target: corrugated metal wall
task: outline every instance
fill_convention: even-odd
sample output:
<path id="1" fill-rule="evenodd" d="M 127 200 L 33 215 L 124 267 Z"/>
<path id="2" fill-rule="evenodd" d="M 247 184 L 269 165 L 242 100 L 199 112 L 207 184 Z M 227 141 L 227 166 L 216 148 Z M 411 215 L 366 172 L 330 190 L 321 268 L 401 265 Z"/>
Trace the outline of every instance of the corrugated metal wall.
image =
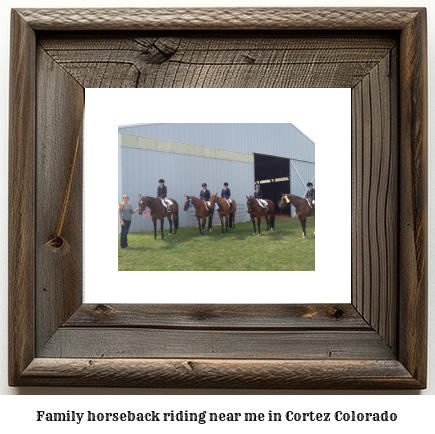
<path id="1" fill-rule="evenodd" d="M 138 126 L 128 126 L 119 128 L 120 133 L 177 142 L 247 153 L 260 153 L 311 162 L 315 162 L 315 148 L 314 143 L 294 126 L 290 124 L 231 123 L 226 124 L 214 123 L 202 123 L 194 124 L 188 123 L 170 124 L 164 123 L 160 124 L 146 124 Z"/>
<path id="2" fill-rule="evenodd" d="M 290 160 L 290 174 L 291 184 L 290 182 L 291 193 L 297 196 L 304 197 L 306 193 L 307 189 L 306 185 L 308 182 L 312 182 L 315 189 L 315 164 L 313 163 L 295 160 Z M 295 208 L 291 205 L 291 215 L 293 216 L 295 212 Z"/>
<path id="3" fill-rule="evenodd" d="M 147 150 L 127 147 L 121 147 L 122 171 L 122 194 L 128 194 L 133 207 L 137 207 L 139 194 L 156 197 L 159 179 L 163 178 L 168 189 L 168 197 L 172 198 L 178 202 L 180 208 L 179 217 L 180 227 L 190 226 L 190 221 L 188 213 L 182 209 L 184 204 L 185 194 L 199 197 L 202 182 L 206 182 L 211 193 L 221 193 L 225 181 L 229 183 L 233 198 L 237 204 L 246 204 L 246 195 L 253 190 L 254 180 L 254 164 L 250 163 L 213 159 L 202 157 Z M 144 218 L 137 213 L 133 215 L 130 232 L 151 231 L 153 227 L 150 216 Z M 166 219 L 164 228 L 169 229 L 169 225 Z M 246 213 L 245 222 L 248 215 Z"/>

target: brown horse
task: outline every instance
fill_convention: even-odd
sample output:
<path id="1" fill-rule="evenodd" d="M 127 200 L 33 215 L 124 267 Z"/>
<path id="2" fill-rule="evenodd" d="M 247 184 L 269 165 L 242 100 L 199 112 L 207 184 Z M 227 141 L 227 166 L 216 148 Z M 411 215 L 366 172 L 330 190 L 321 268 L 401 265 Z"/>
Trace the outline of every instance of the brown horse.
<path id="1" fill-rule="evenodd" d="M 189 207 L 189 203 L 190 199 L 195 209 L 196 215 L 199 227 L 199 236 L 204 235 L 204 230 L 207 216 L 209 216 L 209 223 L 208 225 L 209 231 L 212 231 L 212 222 L 214 211 L 214 207 L 210 206 L 210 211 L 208 211 L 206 207 L 205 202 L 195 197 L 185 195 L 186 198 L 184 204 L 184 211 L 187 211 Z M 202 226 L 201 223 L 201 218 L 202 220 Z"/>
<path id="2" fill-rule="evenodd" d="M 236 202 L 232 200 L 233 208 L 231 211 L 226 199 L 218 197 L 217 193 L 211 196 L 210 200 L 210 204 L 213 208 L 217 202 L 218 206 L 218 211 L 222 226 L 222 230 L 221 234 L 225 233 L 224 232 L 224 226 L 223 219 L 225 216 L 226 233 L 228 233 L 228 226 L 234 230 L 235 231 Z"/>
<path id="3" fill-rule="evenodd" d="M 289 202 L 296 208 L 296 212 L 301 223 L 303 231 L 302 237 L 306 239 L 306 218 L 309 216 L 315 216 L 314 204 L 312 209 L 306 200 L 308 199 L 303 198 L 290 194 L 282 194 L 281 200 L 279 206 L 280 208 L 284 208 Z M 286 197 L 288 200 L 287 202 Z"/>
<path id="4" fill-rule="evenodd" d="M 258 224 L 258 236 L 262 235 L 261 234 L 260 223 L 261 225 L 261 217 L 264 216 L 266 220 L 267 224 L 267 231 L 274 230 L 275 216 L 275 206 L 273 202 L 269 200 L 265 199 L 265 202 L 267 202 L 267 210 L 261 207 L 256 198 L 252 196 L 246 196 L 247 200 L 247 211 L 250 215 L 253 223 L 254 229 L 254 235 L 256 235 L 256 229 L 255 218 L 257 218 Z"/>
<path id="5" fill-rule="evenodd" d="M 164 238 L 163 228 L 164 224 L 164 218 L 167 217 L 170 225 L 169 235 L 173 234 L 172 233 L 172 217 L 174 222 L 175 234 L 177 234 L 178 224 L 178 204 L 174 199 L 169 199 L 173 204 L 169 206 L 170 212 L 168 212 L 166 208 L 162 203 L 160 198 L 155 198 L 146 196 L 142 196 L 139 194 L 140 199 L 138 204 L 139 208 L 139 214 L 142 215 L 146 207 L 150 208 L 151 216 L 154 226 L 154 239 L 156 239 L 157 224 L 157 220 L 160 220 L 161 225 L 161 229 L 162 241 Z"/>

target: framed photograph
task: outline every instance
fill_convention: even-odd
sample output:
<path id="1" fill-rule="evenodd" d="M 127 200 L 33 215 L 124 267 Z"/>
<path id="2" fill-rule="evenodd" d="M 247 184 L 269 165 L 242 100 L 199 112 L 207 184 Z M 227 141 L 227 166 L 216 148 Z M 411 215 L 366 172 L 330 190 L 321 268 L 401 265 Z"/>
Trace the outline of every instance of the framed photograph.
<path id="1" fill-rule="evenodd" d="M 11 11 L 9 213 L 9 235 L 9 381 L 11 386 L 77 386 L 283 389 L 419 389 L 427 387 L 427 81 L 426 12 L 424 8 L 312 8 L 218 9 L 20 9 Z M 351 303 L 171 303 L 83 303 L 83 164 L 85 88 L 350 88 L 352 97 L 351 198 L 338 198 L 334 206 L 351 208 Z M 104 193 L 98 206 L 105 206 Z"/>
<path id="2" fill-rule="evenodd" d="M 84 303 L 210 303 L 224 304 L 256 303 L 350 303 L 351 296 L 351 89 L 322 88 L 300 89 L 97 89 L 85 90 L 86 101 L 84 145 Z M 112 235 L 122 231 L 118 213 L 109 211 L 109 192 L 118 191 L 118 201 L 126 194 L 134 210 L 140 206 L 139 195 L 156 197 L 158 180 L 164 178 L 168 196 L 178 203 L 178 232 L 170 234 L 169 221 L 165 219 L 163 241 L 158 220 L 155 240 L 151 215 L 137 212 L 132 215 L 126 250 Z M 236 202 L 236 225 L 223 234 L 219 216 L 215 216 L 212 227 L 199 235 L 195 207 L 186 206 L 186 194 L 198 205 L 199 191 L 206 180 L 210 193 L 221 193 L 223 182 L 230 182 L 232 199 Z M 339 221 L 329 205 L 320 203 L 316 220 L 320 224 L 316 239 L 313 215 L 306 218 L 306 238 L 302 239 L 302 224 L 298 217 L 289 219 L 290 207 L 280 208 L 282 192 L 304 197 L 310 181 L 319 186 L 319 197 L 326 197 L 330 191 L 347 198 L 348 207 L 341 208 Z M 260 183 L 263 196 L 274 204 L 272 230 L 267 231 L 266 218 L 262 215 L 261 234 L 247 212 L 247 195 L 254 195 L 255 179 Z M 310 212 L 312 208 L 303 199 L 302 210 Z"/>

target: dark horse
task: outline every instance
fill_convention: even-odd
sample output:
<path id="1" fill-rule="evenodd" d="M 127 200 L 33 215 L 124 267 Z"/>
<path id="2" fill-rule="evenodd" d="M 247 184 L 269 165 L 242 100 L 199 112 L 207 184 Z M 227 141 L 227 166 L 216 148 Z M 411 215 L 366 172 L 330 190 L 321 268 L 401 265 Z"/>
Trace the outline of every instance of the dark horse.
<path id="1" fill-rule="evenodd" d="M 258 224 L 258 237 L 261 233 L 260 225 L 261 223 L 261 217 L 264 216 L 266 220 L 267 224 L 267 231 L 274 230 L 275 216 L 275 206 L 273 202 L 269 200 L 264 199 L 268 206 L 267 210 L 261 207 L 257 200 L 252 196 L 246 196 L 247 200 L 247 211 L 250 215 L 253 223 L 254 229 L 254 235 L 256 235 L 256 229 L 255 218 L 257 218 Z"/>
<path id="2" fill-rule="evenodd" d="M 303 231 L 302 237 L 306 239 L 306 218 L 309 216 L 313 216 L 315 219 L 315 213 L 314 204 L 312 209 L 306 200 L 308 199 L 303 198 L 290 194 L 283 194 L 279 206 L 280 208 L 284 208 L 289 202 L 296 208 L 296 212 L 301 223 Z M 287 202 L 286 197 L 288 200 Z"/>
<path id="3" fill-rule="evenodd" d="M 210 200 L 210 204 L 213 208 L 217 202 L 219 207 L 218 211 L 222 226 L 222 230 L 221 234 L 225 233 L 224 232 L 224 228 L 223 217 L 225 217 L 226 233 L 228 233 L 228 227 L 235 229 L 236 204 L 234 200 L 232 202 L 233 206 L 233 210 L 231 210 L 226 200 L 222 198 L 218 197 L 217 193 L 211 196 Z"/>
<path id="4" fill-rule="evenodd" d="M 204 235 L 204 230 L 207 216 L 209 216 L 209 223 L 208 225 L 209 231 L 212 231 L 212 222 L 214 211 L 214 207 L 210 206 L 210 211 L 208 211 L 206 207 L 205 202 L 195 197 L 185 195 L 184 211 L 187 211 L 189 207 L 189 199 L 195 208 L 196 216 L 198 221 L 199 229 L 199 235 Z M 201 223 L 201 218 L 202 220 L 202 226 Z"/>
<path id="5" fill-rule="evenodd" d="M 169 234 L 172 235 L 172 221 L 171 217 L 173 217 L 174 226 L 175 234 L 177 234 L 178 224 L 178 203 L 172 199 L 168 199 L 174 204 L 169 206 L 171 212 L 168 212 L 166 208 L 162 203 L 160 198 L 155 198 L 146 196 L 142 196 L 139 194 L 140 199 L 138 204 L 139 208 L 139 214 L 142 215 L 146 207 L 150 207 L 151 216 L 154 226 L 154 239 L 156 239 L 157 224 L 157 220 L 160 220 L 161 226 L 162 241 L 164 238 L 163 228 L 164 224 L 164 219 L 166 216 L 169 222 L 170 226 Z"/>

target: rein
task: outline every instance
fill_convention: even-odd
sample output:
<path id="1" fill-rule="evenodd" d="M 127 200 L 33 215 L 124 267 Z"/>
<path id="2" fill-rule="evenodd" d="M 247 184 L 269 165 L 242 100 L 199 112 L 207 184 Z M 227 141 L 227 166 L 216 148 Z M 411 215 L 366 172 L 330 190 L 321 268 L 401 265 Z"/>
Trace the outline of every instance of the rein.
<path id="1" fill-rule="evenodd" d="M 148 200 L 151 198 L 147 197 L 145 201 L 145 206 L 149 208 L 150 210 L 151 211 L 156 212 L 153 208 L 156 204 L 158 202 L 158 198 L 156 198 L 156 199 L 152 205 L 148 204 Z"/>

